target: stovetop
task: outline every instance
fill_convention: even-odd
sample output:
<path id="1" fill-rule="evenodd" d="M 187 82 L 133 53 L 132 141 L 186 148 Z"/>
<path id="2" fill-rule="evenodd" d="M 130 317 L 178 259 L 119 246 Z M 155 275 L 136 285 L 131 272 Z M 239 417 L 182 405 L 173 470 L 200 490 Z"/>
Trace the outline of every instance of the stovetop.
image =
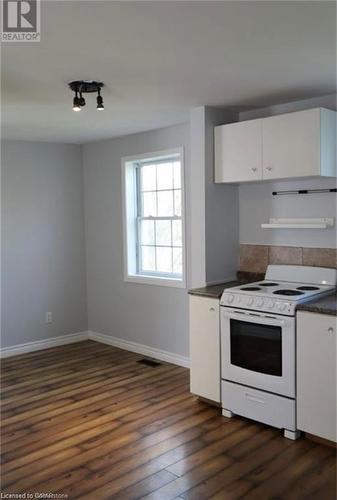
<path id="1" fill-rule="evenodd" d="M 337 275 L 337 271 L 333 269 L 304 266 L 269 265 L 267 271 L 265 280 L 243 285 L 228 288 L 223 292 L 220 303 L 223 306 L 232 307 L 242 309 L 258 311 L 291 316 L 295 314 L 296 304 L 302 303 L 308 301 L 313 297 L 322 296 L 332 292 L 336 289 Z"/>
<path id="2" fill-rule="evenodd" d="M 248 285 L 241 285 L 227 289 L 226 292 L 237 292 L 244 295 L 249 295 L 261 297 L 280 299 L 285 299 L 289 301 L 300 302 L 304 299 L 308 299 L 316 295 L 328 292 L 329 291 L 333 291 L 335 287 L 330 285 L 312 284 L 304 283 L 284 282 L 280 281 L 278 282 L 265 280 L 263 281 L 255 282 Z"/>

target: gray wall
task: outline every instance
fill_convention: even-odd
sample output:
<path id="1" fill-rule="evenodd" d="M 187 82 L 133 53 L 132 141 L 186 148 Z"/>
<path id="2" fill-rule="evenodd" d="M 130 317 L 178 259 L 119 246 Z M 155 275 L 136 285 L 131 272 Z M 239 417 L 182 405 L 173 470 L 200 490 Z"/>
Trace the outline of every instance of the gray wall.
<path id="1" fill-rule="evenodd" d="M 261 230 L 261 223 L 268 222 L 269 218 L 286 217 L 336 217 L 336 194 L 316 194 L 300 196 L 284 196 L 276 197 L 272 196 L 272 191 L 287 190 L 328 188 L 336 187 L 336 179 L 326 178 L 287 181 L 287 182 L 256 183 L 240 185 L 239 190 L 239 198 L 240 214 L 239 218 L 240 232 L 240 243 L 253 244 L 282 245 L 330 248 L 336 248 L 336 227 L 325 230 Z M 284 104 L 261 109 L 257 109 L 240 113 L 240 121 L 317 107 L 325 107 L 331 109 L 336 109 L 336 94 Z"/>
<path id="2" fill-rule="evenodd" d="M 237 257 L 239 249 L 239 210 L 238 187 L 234 185 L 214 184 L 214 126 L 221 124 L 232 122 L 237 120 L 237 115 L 220 108 L 206 107 L 205 112 L 205 130 L 204 134 L 205 140 L 205 210 L 206 214 L 205 225 L 206 255 L 206 282 L 210 283 L 235 279 L 237 270 Z"/>
<path id="3" fill-rule="evenodd" d="M 2 347 L 14 345 L 87 330 L 83 204 L 81 150 L 80 146 L 15 141 L 5 141 L 2 145 L 2 322 Z M 53 324 L 45 325 L 45 314 L 48 310 L 53 313 Z"/>
<path id="4" fill-rule="evenodd" d="M 238 201 L 238 186 L 214 184 L 214 125 L 237 121 L 237 114 L 220 108 L 200 106 L 191 110 L 190 117 L 190 140 L 192 175 L 190 182 L 190 199 L 191 205 L 189 225 L 190 235 L 190 251 L 189 258 L 191 287 L 197 287 L 234 278 L 236 276 L 238 247 L 239 240 L 238 229 L 239 206 Z"/>
<path id="5" fill-rule="evenodd" d="M 89 330 L 121 338 L 182 355 L 188 355 L 188 296 L 185 289 L 123 282 L 123 239 L 121 161 L 122 157 L 158 151 L 181 146 L 185 148 L 185 176 L 187 189 L 190 183 L 189 138 L 189 126 L 185 124 L 149 132 L 137 134 L 121 138 L 83 145 L 85 208 L 87 280 Z M 190 212 L 189 188 L 186 192 L 187 220 Z"/>
<path id="6" fill-rule="evenodd" d="M 190 243 L 188 256 L 189 270 L 189 281 L 191 288 L 204 286 L 206 282 L 206 244 L 205 240 L 206 232 L 205 183 L 205 107 L 201 106 L 191 110 L 190 117 L 190 140 L 191 162 L 191 170 L 193 174 L 190 179 L 190 200 L 189 207 L 190 211 L 189 228 L 189 239 Z"/>
<path id="7" fill-rule="evenodd" d="M 236 120 L 236 116 L 221 109 L 199 107 L 191 111 L 190 123 L 115 139 L 79 146 L 11 141 L 3 143 L 2 162 L 2 347 L 82 331 L 88 329 L 182 355 L 188 355 L 188 297 L 186 289 L 123 282 L 123 236 L 121 174 L 121 158 L 181 146 L 185 148 L 185 172 L 187 267 L 187 288 L 230 277 L 235 271 L 240 226 L 240 243 L 336 247 L 336 230 L 262 231 L 259 225 L 273 216 L 323 217 L 336 216 L 336 195 L 273 198 L 271 192 L 276 189 L 287 189 L 329 187 L 336 183 L 329 179 L 294 181 L 233 186 L 213 184 L 213 125 Z M 324 98 L 240 113 L 241 120 L 320 105 L 334 108 L 335 95 Z M 50 326 L 45 324 L 45 311 L 52 311 L 54 320 Z M 84 209 L 82 167 L 84 175 Z"/>

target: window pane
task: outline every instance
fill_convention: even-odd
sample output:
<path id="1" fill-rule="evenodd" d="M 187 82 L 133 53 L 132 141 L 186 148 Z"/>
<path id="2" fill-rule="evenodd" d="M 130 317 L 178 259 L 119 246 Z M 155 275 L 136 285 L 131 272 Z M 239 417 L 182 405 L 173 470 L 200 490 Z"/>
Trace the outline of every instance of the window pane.
<path id="1" fill-rule="evenodd" d="M 163 272 L 168 273 L 172 272 L 172 248 L 158 247 L 156 247 L 157 269 L 158 272 Z"/>
<path id="2" fill-rule="evenodd" d="M 173 170 L 172 163 L 170 162 L 168 163 L 162 163 L 157 165 L 157 189 L 160 190 L 164 190 L 173 189 Z"/>
<path id="3" fill-rule="evenodd" d="M 143 193 L 143 210 L 142 215 L 145 217 L 151 216 L 155 216 L 157 215 L 156 210 L 156 193 L 154 192 L 150 192 L 148 193 Z"/>
<path id="4" fill-rule="evenodd" d="M 183 208 L 182 191 L 183 181 L 182 176 L 182 165 L 178 154 L 172 154 L 169 158 L 163 154 L 157 161 L 150 157 L 146 160 L 142 159 L 134 162 L 137 175 L 137 203 L 135 207 L 135 221 L 130 221 L 137 232 L 135 236 L 137 240 L 137 265 L 139 274 L 150 275 L 155 275 L 159 277 L 164 277 L 172 275 L 181 277 L 183 273 L 183 221 L 181 220 Z M 130 192 L 130 200 L 134 194 Z"/>
<path id="5" fill-rule="evenodd" d="M 180 161 L 176 161 L 173 165 L 174 175 L 174 188 L 176 189 L 180 189 L 181 187 L 181 165 Z"/>
<path id="6" fill-rule="evenodd" d="M 173 220 L 172 223 L 172 233 L 173 241 L 172 245 L 174 246 L 181 247 L 182 245 L 182 224 L 181 220 Z"/>
<path id="7" fill-rule="evenodd" d="M 148 271 L 152 272 L 155 271 L 155 247 L 141 246 L 141 270 L 144 271 Z"/>
<path id="8" fill-rule="evenodd" d="M 154 235 L 154 221 L 150 220 L 143 220 L 140 222 L 141 230 L 141 244 L 146 245 L 153 245 L 155 244 Z"/>
<path id="9" fill-rule="evenodd" d="M 181 275 L 182 273 L 182 249 L 180 248 L 173 248 L 173 273 Z"/>
<path id="10" fill-rule="evenodd" d="M 141 190 L 143 191 L 156 190 L 156 166 L 154 165 L 147 165 L 141 167 Z"/>
<path id="11" fill-rule="evenodd" d="M 162 191 L 157 193 L 158 199 L 158 216 L 172 216 L 173 214 L 173 191 Z"/>
<path id="12" fill-rule="evenodd" d="M 181 190 L 175 190 L 174 193 L 174 215 L 179 216 L 181 216 Z"/>
<path id="13" fill-rule="evenodd" d="M 162 221 L 156 221 L 156 245 L 170 246 L 172 245 L 171 230 L 171 221 L 169 220 L 166 220 Z"/>

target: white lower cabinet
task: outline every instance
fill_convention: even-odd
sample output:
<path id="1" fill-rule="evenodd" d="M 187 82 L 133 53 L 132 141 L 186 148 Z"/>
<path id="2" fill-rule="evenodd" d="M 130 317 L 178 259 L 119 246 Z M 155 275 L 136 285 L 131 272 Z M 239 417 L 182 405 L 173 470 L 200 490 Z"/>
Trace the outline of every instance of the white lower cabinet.
<path id="1" fill-rule="evenodd" d="M 216 402 L 221 402 L 220 379 L 221 381 L 220 368 L 220 340 L 219 299 L 190 295 L 189 301 L 190 321 L 190 374 L 191 392 L 197 395 Z"/>
<path id="2" fill-rule="evenodd" d="M 298 429 L 331 441 L 337 442 L 336 382 L 336 347 L 337 343 L 336 328 L 337 319 L 335 316 L 299 311 L 297 315 L 297 425 Z"/>

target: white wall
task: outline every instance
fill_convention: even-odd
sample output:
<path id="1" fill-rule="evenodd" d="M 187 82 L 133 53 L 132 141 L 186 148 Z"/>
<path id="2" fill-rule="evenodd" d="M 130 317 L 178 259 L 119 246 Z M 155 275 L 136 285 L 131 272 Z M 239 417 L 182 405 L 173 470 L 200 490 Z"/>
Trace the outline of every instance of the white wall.
<path id="1" fill-rule="evenodd" d="M 264 183 L 252 185 L 241 185 L 239 189 L 240 205 L 240 243 L 251 244 L 279 245 L 324 248 L 336 248 L 336 227 L 323 230 L 316 229 L 288 230 L 281 230 L 261 229 L 261 223 L 268 222 L 271 217 L 297 217 L 301 218 L 310 217 L 336 217 L 336 193 L 322 194 L 273 196 L 271 192 L 283 190 L 330 188 L 336 187 L 335 179 L 320 179 L 318 180 L 308 180 L 271 183 Z"/>
<path id="2" fill-rule="evenodd" d="M 14 345 L 87 330 L 86 302 L 84 235 L 81 151 L 80 146 L 14 141 L 5 141 L 2 145 L 2 272 L 1 278 L 2 296 L 2 348 Z M 53 324 L 45 325 L 45 314 L 48 310 L 53 313 Z"/>
<path id="3" fill-rule="evenodd" d="M 272 116 L 284 113 L 298 111 L 317 107 L 321 107 L 330 109 L 335 110 L 337 106 L 337 94 L 330 94 L 308 99 L 304 99 L 281 104 L 279 104 L 262 108 L 256 108 L 240 112 L 239 115 L 239 121 L 265 117 Z"/>
<path id="4" fill-rule="evenodd" d="M 184 124 L 154 131 L 83 145 L 85 207 L 87 281 L 89 330 L 135 342 L 184 356 L 188 354 L 188 297 L 186 289 L 123 282 L 123 242 L 121 157 L 153 152 L 181 146 L 185 147 L 186 217 L 190 217 L 190 201 L 189 188 L 191 175 L 189 153 L 189 124 Z"/>
<path id="5" fill-rule="evenodd" d="M 262 230 L 260 226 L 270 218 L 275 217 L 337 217 L 336 202 L 336 193 L 303 195 L 273 196 L 272 191 L 307 189 L 330 188 L 336 187 L 336 180 L 329 178 L 318 178 L 280 182 L 256 183 L 240 185 L 239 190 L 239 207 L 240 243 L 255 244 L 299 246 L 329 248 L 336 248 L 336 227 L 325 230 Z M 256 109 L 240 113 L 240 121 L 317 107 L 325 107 L 331 109 L 336 109 L 336 94 L 284 104 L 261 109 Z"/>

